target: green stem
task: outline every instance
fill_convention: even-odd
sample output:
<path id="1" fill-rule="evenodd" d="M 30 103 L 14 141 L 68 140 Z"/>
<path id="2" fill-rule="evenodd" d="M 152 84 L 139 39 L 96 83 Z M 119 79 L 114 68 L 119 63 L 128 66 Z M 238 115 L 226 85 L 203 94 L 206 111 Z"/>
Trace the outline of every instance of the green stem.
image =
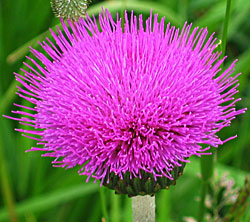
<path id="1" fill-rule="evenodd" d="M 227 0 L 226 12 L 225 17 L 223 29 L 222 36 L 222 43 L 221 47 L 222 53 L 221 58 L 224 58 L 226 51 L 227 38 L 228 28 L 229 22 L 231 11 L 231 0 Z"/>
<path id="2" fill-rule="evenodd" d="M 104 189 L 102 186 L 99 190 L 101 203 L 102 211 L 102 216 L 103 214 L 102 218 L 102 222 L 106 222 L 110 221 L 108 219 L 108 214 L 106 206 L 106 200 L 105 196 Z"/>
<path id="3" fill-rule="evenodd" d="M 111 215 L 112 221 L 119 222 L 120 220 L 120 213 L 121 215 L 120 208 L 120 195 L 115 195 L 117 194 L 112 193 L 112 200 L 111 211 Z"/>
<path id="4" fill-rule="evenodd" d="M 8 173 L 5 160 L 4 158 L 2 138 L 0 138 L 0 177 L 2 192 L 4 199 L 6 205 L 8 210 L 10 222 L 17 222 L 18 220 L 16 213 L 14 199 L 9 180 Z M 3 135 L 2 132 L 0 134 L 1 135 Z M 1 128 L 0 130 L 1 131 Z"/>
<path id="5" fill-rule="evenodd" d="M 203 221 L 205 212 L 205 200 L 208 186 L 211 180 L 213 175 L 213 171 L 215 163 L 215 156 L 217 155 L 205 155 L 203 156 L 202 156 L 200 161 L 201 167 L 201 184 L 200 203 L 199 210 L 198 221 L 201 222 Z M 215 152 L 212 148 L 210 151 L 211 152 L 214 154 L 215 154 Z"/>
<path id="6" fill-rule="evenodd" d="M 159 222 L 163 222 L 170 221 L 171 215 L 171 206 L 172 208 L 170 197 L 170 192 L 169 194 L 168 190 L 161 190 L 158 195 L 158 198 L 156 198 L 156 203 L 158 207 L 157 208 L 157 221 Z"/>
<path id="7" fill-rule="evenodd" d="M 198 220 L 199 222 L 203 222 L 204 221 L 205 207 L 205 203 L 206 195 L 208 188 L 208 181 L 202 181 L 201 189 L 200 200 L 200 204 L 199 213 Z"/>

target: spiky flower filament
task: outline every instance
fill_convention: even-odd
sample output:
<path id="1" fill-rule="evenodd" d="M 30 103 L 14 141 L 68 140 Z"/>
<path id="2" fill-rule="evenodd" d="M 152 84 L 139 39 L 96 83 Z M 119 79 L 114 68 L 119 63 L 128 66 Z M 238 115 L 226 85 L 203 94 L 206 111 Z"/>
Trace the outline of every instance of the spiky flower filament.
<path id="1" fill-rule="evenodd" d="M 29 117 L 13 118 L 25 124 L 33 124 L 35 131 L 29 131 L 21 129 L 17 131 L 39 135 L 38 144 L 44 146 L 30 149 L 46 151 L 45 156 L 55 157 L 53 164 L 57 166 L 70 168 L 78 165 L 82 166 L 80 173 L 103 181 L 108 173 L 114 173 L 121 178 L 128 172 L 133 177 L 141 177 L 141 170 L 153 174 L 154 178 L 165 177 L 172 179 L 171 171 L 182 162 L 188 162 L 188 158 L 193 155 L 202 155 L 211 146 L 216 147 L 224 143 L 216 134 L 219 130 L 229 125 L 236 115 L 243 113 L 245 109 L 235 110 L 235 103 L 240 100 L 233 97 L 237 92 L 239 74 L 233 75 L 235 61 L 224 72 L 220 72 L 220 66 L 224 60 L 219 60 L 220 53 L 213 52 L 216 46 L 213 35 L 206 40 L 208 34 L 207 29 L 194 28 L 191 32 L 191 25 L 186 25 L 180 30 L 165 24 L 164 17 L 158 22 L 158 15 L 152 15 L 147 19 L 145 29 L 142 16 L 136 17 L 132 11 L 130 22 L 126 13 L 125 18 L 125 28 L 123 32 L 119 15 L 115 22 L 110 13 L 106 11 L 99 14 L 100 30 L 94 16 L 92 20 L 89 16 L 74 23 L 68 21 L 71 31 L 62 20 L 64 34 L 58 27 L 57 34 L 51 31 L 56 45 L 47 38 L 41 45 L 50 58 L 32 48 L 32 53 L 44 64 L 43 68 L 35 60 L 30 59 L 39 71 L 28 65 L 29 71 L 24 70 L 24 75 L 16 74 L 17 80 L 23 84 L 24 89 L 19 88 L 19 96 L 26 99 L 34 104 L 35 114 L 24 113 L 19 111 L 15 112 Z M 207 144 L 207 148 L 202 148 L 201 144 Z"/>

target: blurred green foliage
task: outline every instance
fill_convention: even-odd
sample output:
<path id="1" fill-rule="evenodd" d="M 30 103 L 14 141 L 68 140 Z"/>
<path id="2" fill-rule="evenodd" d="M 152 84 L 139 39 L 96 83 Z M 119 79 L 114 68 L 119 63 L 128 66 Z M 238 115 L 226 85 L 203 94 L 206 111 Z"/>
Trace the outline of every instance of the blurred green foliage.
<path id="1" fill-rule="evenodd" d="M 77 174 L 75 169 L 66 170 L 51 167 L 51 158 L 41 158 L 38 152 L 24 153 L 35 143 L 29 139 L 23 137 L 12 129 L 19 127 L 16 122 L 0 117 L 0 187 L 0 221 L 50 222 L 83 221 L 92 222 L 101 221 L 102 216 L 100 197 L 98 193 L 98 184 L 84 182 L 86 178 Z M 11 103 L 15 101 L 24 102 L 17 98 L 15 92 L 15 84 L 13 72 L 19 72 L 26 55 L 30 55 L 28 46 L 38 47 L 37 41 L 42 41 L 45 36 L 50 36 L 47 29 L 59 23 L 58 19 L 54 17 L 51 11 L 49 0 L 0 0 L 0 114 L 10 114 L 10 109 L 15 109 Z M 226 4 L 226 0 L 158 0 L 152 1 L 132 0 L 121 0 L 98 1 L 93 0 L 88 12 L 90 14 L 97 14 L 102 5 L 114 13 L 119 12 L 125 7 L 129 10 L 133 9 L 137 14 L 142 13 L 147 17 L 151 9 L 161 17 L 163 16 L 175 26 L 181 27 L 185 21 L 192 22 L 195 26 L 208 27 L 209 33 L 216 32 L 216 37 L 221 40 L 221 35 Z M 249 82 L 250 70 L 250 0 L 245 0 L 233 1 L 226 53 L 228 57 L 225 66 L 237 58 L 239 59 L 235 72 L 241 72 L 239 96 L 243 99 L 237 104 L 238 108 L 249 107 L 250 99 L 250 86 Z M 184 216 L 196 217 L 198 212 L 198 198 L 200 190 L 200 181 L 198 175 L 200 170 L 198 158 L 193 157 L 185 170 L 184 175 L 177 182 L 177 186 L 173 187 L 168 191 L 162 191 L 156 195 L 157 205 L 157 221 L 162 222 L 171 221 L 175 222 L 182 221 Z M 228 172 L 230 177 L 235 179 L 237 186 L 242 186 L 245 176 L 249 173 L 250 167 L 249 163 L 250 153 L 249 144 L 250 140 L 249 117 L 249 111 L 232 122 L 232 126 L 219 133 L 222 138 L 227 138 L 237 133 L 238 138 L 225 144 L 218 149 L 218 162 L 215 168 L 219 175 Z M 131 200 L 123 196 L 115 196 L 112 191 L 102 188 L 106 196 L 106 204 L 111 222 L 131 221 Z M 242 221 L 250 221 L 250 212 L 249 208 Z M 8 216 L 10 212 L 12 219 Z"/>

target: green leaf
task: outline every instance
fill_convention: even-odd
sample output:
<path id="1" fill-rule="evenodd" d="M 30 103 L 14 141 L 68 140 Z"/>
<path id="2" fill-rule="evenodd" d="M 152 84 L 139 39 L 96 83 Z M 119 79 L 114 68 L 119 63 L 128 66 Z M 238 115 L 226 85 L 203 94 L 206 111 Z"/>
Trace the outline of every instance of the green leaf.
<path id="1" fill-rule="evenodd" d="M 81 185 L 76 185 L 68 187 L 69 188 L 57 190 L 53 192 L 45 194 L 25 200 L 21 202 L 16 205 L 16 213 L 19 215 L 23 215 L 32 212 L 32 213 L 44 211 L 54 207 L 58 205 L 75 199 L 84 197 L 85 195 L 94 193 L 98 190 L 98 186 L 97 185 L 89 184 L 79 184 Z M 6 221 L 8 218 L 7 210 L 5 209 L 1 209 L 0 212 L 0 221 Z"/>
<path id="2" fill-rule="evenodd" d="M 132 10 L 138 13 L 150 13 L 151 8 L 153 11 L 153 13 L 158 13 L 160 17 L 161 16 L 165 16 L 167 22 L 171 22 L 173 24 L 171 25 L 182 26 L 183 24 L 183 20 L 180 15 L 176 13 L 170 8 L 164 6 L 164 5 L 160 4 L 155 1 L 134 1 L 130 0 L 126 2 L 126 9 L 128 10 Z M 99 3 L 91 5 L 87 11 L 88 14 L 90 15 L 94 14 L 98 14 L 101 10 L 102 7 L 107 9 L 111 12 L 118 12 L 122 6 L 122 1 L 107 1 L 105 2 Z"/>

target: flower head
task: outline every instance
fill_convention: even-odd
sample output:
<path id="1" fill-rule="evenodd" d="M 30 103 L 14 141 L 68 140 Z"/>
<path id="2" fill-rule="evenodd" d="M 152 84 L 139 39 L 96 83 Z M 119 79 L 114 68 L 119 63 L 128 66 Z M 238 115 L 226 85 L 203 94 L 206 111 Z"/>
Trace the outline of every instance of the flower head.
<path id="1" fill-rule="evenodd" d="M 33 114 L 14 111 L 14 113 L 23 114 L 29 117 L 14 118 L 22 123 L 33 126 L 34 130 L 17 129 L 26 134 L 34 134 L 40 137 L 34 137 L 42 147 L 34 147 L 30 150 L 41 150 L 46 152 L 43 156 L 54 157 L 53 165 L 71 168 L 77 165 L 83 166 L 80 173 L 100 180 L 105 183 L 109 183 L 107 176 L 113 174 L 122 179 L 126 173 L 131 178 L 141 178 L 145 172 L 152 175 L 155 180 L 162 177 L 173 179 L 172 171 L 177 167 L 181 167 L 191 155 L 201 156 L 211 146 L 216 147 L 224 143 L 216 134 L 219 130 L 229 125 L 236 115 L 243 113 L 244 109 L 237 111 L 234 107 L 236 102 L 240 100 L 232 98 L 237 92 L 239 74 L 233 75 L 235 61 L 224 72 L 220 72 L 220 67 L 223 61 L 219 59 L 220 53 L 214 51 L 216 44 L 213 35 L 208 38 L 206 29 L 195 28 L 191 32 L 191 25 L 186 25 L 180 30 L 165 24 L 164 18 L 158 21 L 157 15 L 150 15 L 144 28 L 142 14 L 138 18 L 131 13 L 130 22 L 126 12 L 124 32 L 118 15 L 115 21 L 107 10 L 99 14 L 100 28 L 94 18 L 81 19 L 73 24 L 68 20 L 71 31 L 62 20 L 63 32 L 58 27 L 57 34 L 51 31 L 55 44 L 49 39 L 41 44 L 47 55 L 32 48 L 32 52 L 43 66 L 31 59 L 35 68 L 27 64 L 28 70 L 23 70 L 25 75 L 15 74 L 16 78 L 25 88 L 19 88 L 18 95 L 34 104 L 33 108 L 27 108 L 36 112 Z M 206 144 L 208 148 L 202 148 L 201 144 Z"/>

